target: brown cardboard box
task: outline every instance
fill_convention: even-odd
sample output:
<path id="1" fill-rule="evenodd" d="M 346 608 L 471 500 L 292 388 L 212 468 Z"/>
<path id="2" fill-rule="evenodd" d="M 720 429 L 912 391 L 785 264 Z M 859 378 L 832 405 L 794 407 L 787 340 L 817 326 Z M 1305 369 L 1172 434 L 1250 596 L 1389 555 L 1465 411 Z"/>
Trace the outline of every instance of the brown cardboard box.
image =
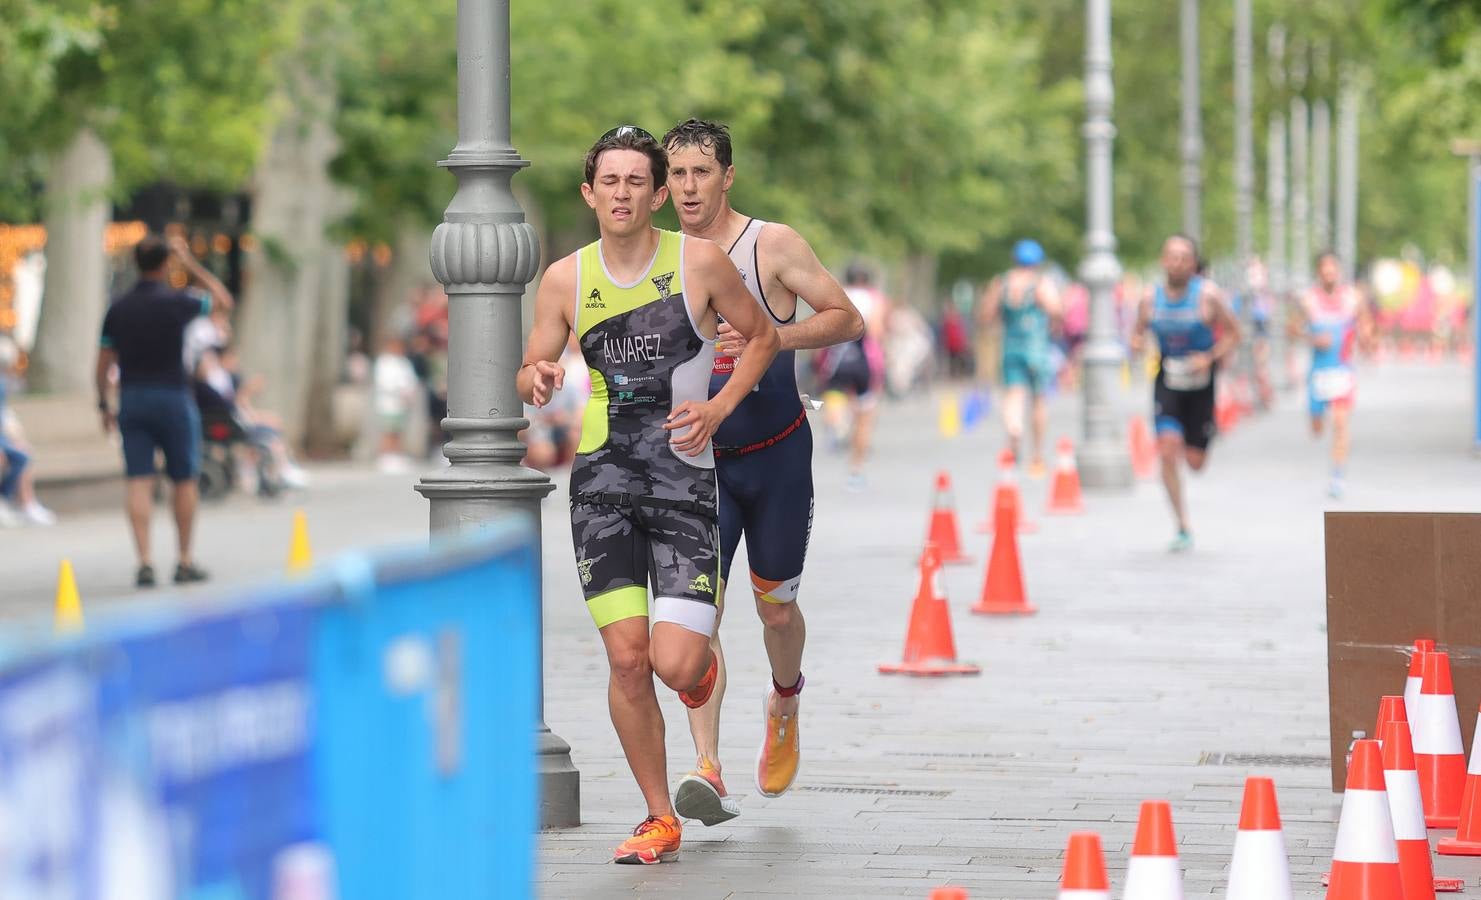
<path id="1" fill-rule="evenodd" d="M 1450 656 L 1464 745 L 1470 749 L 1481 696 L 1481 544 L 1481 515 L 1420 513 L 1327 513 L 1325 519 L 1330 729 L 1333 791 L 1341 791 L 1346 783 L 1345 760 L 1354 730 L 1372 732 L 1381 695 L 1402 694 L 1414 639 L 1432 637 Z"/>

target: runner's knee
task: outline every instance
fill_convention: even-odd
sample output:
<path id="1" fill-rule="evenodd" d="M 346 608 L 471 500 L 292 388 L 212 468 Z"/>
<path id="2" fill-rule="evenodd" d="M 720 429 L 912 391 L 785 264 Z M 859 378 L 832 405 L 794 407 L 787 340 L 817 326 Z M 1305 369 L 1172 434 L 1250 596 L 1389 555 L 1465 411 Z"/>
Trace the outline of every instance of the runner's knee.
<path id="1" fill-rule="evenodd" d="M 1206 462 L 1206 451 L 1189 448 L 1185 455 L 1186 462 L 1190 469 L 1194 471 L 1201 471 Z"/>
<path id="2" fill-rule="evenodd" d="M 653 671 L 647 647 L 636 643 L 608 648 L 608 659 L 613 678 L 624 691 L 631 691 L 651 682 Z"/>
<path id="3" fill-rule="evenodd" d="M 801 620 L 801 613 L 795 602 L 786 602 L 780 603 L 768 601 L 758 594 L 757 601 L 758 614 L 765 628 L 776 630 L 785 630 Z"/>

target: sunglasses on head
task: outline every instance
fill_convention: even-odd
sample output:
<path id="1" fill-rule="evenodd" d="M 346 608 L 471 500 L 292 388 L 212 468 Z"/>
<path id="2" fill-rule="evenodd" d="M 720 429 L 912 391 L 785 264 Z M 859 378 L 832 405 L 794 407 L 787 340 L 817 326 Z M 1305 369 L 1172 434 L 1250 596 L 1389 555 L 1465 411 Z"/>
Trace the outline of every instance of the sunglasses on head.
<path id="1" fill-rule="evenodd" d="M 638 126 L 632 125 L 620 125 L 603 134 L 599 139 L 599 142 L 615 138 L 625 137 L 629 134 L 634 134 L 647 139 L 656 143 L 657 141 L 652 134 Z"/>

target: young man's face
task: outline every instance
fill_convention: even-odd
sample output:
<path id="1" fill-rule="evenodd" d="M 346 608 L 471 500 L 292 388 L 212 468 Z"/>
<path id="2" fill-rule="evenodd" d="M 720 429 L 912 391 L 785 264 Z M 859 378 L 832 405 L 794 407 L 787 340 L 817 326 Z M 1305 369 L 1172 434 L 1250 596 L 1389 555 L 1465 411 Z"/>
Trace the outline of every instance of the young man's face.
<path id="1" fill-rule="evenodd" d="M 1161 264 L 1166 274 L 1169 284 L 1176 286 L 1187 283 L 1197 271 L 1197 259 L 1193 248 L 1187 241 L 1180 238 L 1171 238 L 1164 243 L 1161 255 Z"/>
<path id="2" fill-rule="evenodd" d="M 1327 255 L 1321 258 L 1318 264 L 1318 274 L 1321 281 L 1327 287 L 1335 286 L 1339 282 L 1341 275 L 1341 268 L 1335 256 Z"/>
<path id="3" fill-rule="evenodd" d="M 724 209 L 726 193 L 733 183 L 734 166 L 722 166 L 714 156 L 713 148 L 690 144 L 681 146 L 673 145 L 667 148 L 669 160 L 668 185 L 682 228 L 687 231 L 703 229 L 715 221 Z"/>
<path id="4" fill-rule="evenodd" d="M 596 213 L 600 229 L 604 235 L 620 236 L 637 233 L 650 226 L 652 215 L 667 199 L 667 187 L 654 184 L 650 158 L 642 152 L 626 149 L 614 149 L 602 152 L 598 158 L 592 184 L 582 184 L 582 194 L 587 203 Z"/>

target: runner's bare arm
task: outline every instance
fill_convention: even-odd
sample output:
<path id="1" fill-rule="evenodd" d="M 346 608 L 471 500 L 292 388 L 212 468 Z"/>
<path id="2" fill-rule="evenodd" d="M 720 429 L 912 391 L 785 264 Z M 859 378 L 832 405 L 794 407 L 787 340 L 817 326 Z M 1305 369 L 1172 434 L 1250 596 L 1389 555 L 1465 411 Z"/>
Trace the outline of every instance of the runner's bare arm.
<path id="1" fill-rule="evenodd" d="M 1136 321 L 1133 327 L 1130 342 L 1130 349 L 1133 356 L 1139 356 L 1144 352 L 1146 341 L 1146 332 L 1150 324 L 1152 312 L 1153 295 L 1151 291 L 1147 289 L 1138 303 Z"/>
<path id="2" fill-rule="evenodd" d="M 1038 281 L 1036 287 L 1036 299 L 1051 318 L 1057 319 L 1061 317 L 1063 312 L 1062 299 L 1056 286 L 1049 278 L 1041 277 Z"/>
<path id="3" fill-rule="evenodd" d="M 684 282 L 687 291 L 706 298 L 702 320 L 711 320 L 716 312 L 747 338 L 746 351 L 739 359 L 725 387 L 708 401 L 685 401 L 673 410 L 664 428 L 677 436 L 672 439 L 674 449 L 696 457 L 703 451 L 718 426 L 758 382 L 776 355 L 780 342 L 776 329 L 746 288 L 729 256 L 717 245 L 700 239 L 686 242 Z"/>
<path id="4" fill-rule="evenodd" d="M 557 361 L 566 345 L 571 329 L 570 312 L 574 309 L 576 285 L 575 257 L 573 253 L 548 267 L 537 292 L 532 329 L 528 339 L 523 364 L 517 375 L 517 388 L 522 401 L 541 408 L 549 402 L 554 391 L 563 387 L 564 370 Z"/>
<path id="5" fill-rule="evenodd" d="M 1241 331 L 1240 326 L 1229 305 L 1221 288 L 1216 285 L 1211 285 L 1207 297 L 1215 327 L 1215 332 L 1218 336 L 1213 347 L 1208 354 L 1211 360 L 1216 362 L 1221 361 L 1239 345 L 1241 340 Z"/>
<path id="6" fill-rule="evenodd" d="M 820 349 L 860 338 L 865 326 L 862 316 L 839 284 L 822 265 L 805 239 L 789 226 L 772 223 L 763 228 L 760 238 L 764 243 L 764 256 L 773 267 L 776 279 L 816 313 L 804 321 L 779 327 L 780 350 Z"/>

